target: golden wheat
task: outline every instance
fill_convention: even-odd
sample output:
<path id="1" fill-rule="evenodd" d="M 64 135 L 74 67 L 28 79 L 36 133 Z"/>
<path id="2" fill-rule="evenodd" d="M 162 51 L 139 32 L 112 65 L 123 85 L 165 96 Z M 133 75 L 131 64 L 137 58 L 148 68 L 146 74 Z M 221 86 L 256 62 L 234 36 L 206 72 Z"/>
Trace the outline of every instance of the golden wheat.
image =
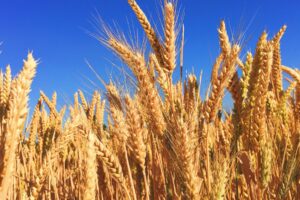
<path id="1" fill-rule="evenodd" d="M 280 41 L 286 29 L 284 25 L 271 40 L 264 31 L 259 39 L 254 53 L 248 52 L 245 59 L 240 59 L 241 46 L 230 41 L 225 22 L 221 21 L 218 31 L 220 51 L 212 68 L 210 86 L 207 90 L 207 99 L 202 99 L 200 95 L 200 80 L 193 74 L 182 77 L 184 36 L 176 33 L 176 7 L 173 1 L 165 1 L 164 6 L 164 40 L 160 39 L 144 13 L 135 0 L 128 0 L 129 5 L 136 15 L 152 48 L 148 53 L 129 45 L 125 39 L 121 39 L 110 32 L 101 41 L 115 53 L 128 67 L 132 72 L 137 84 L 131 89 L 129 84 L 127 89 L 120 88 L 112 81 L 105 85 L 105 92 L 95 91 L 90 99 L 80 90 L 74 94 L 74 102 L 68 105 L 69 115 L 65 106 L 57 110 L 58 95 L 54 92 L 51 99 L 42 91 L 30 119 L 25 123 L 28 111 L 27 106 L 31 83 L 36 71 L 37 62 L 30 52 L 19 75 L 13 78 L 10 67 L 6 68 L 5 73 L 0 72 L 0 199 L 159 199 L 235 199 L 275 199 L 300 199 L 300 149 L 300 71 L 286 66 L 282 63 L 280 51 Z M 181 78 L 177 81 L 173 80 L 173 73 L 176 67 L 176 40 L 178 36 L 182 38 L 180 50 L 180 64 Z M 227 91 L 231 94 L 234 103 L 231 111 L 225 111 L 222 102 Z M 286 88 L 285 79 L 289 84 Z"/>

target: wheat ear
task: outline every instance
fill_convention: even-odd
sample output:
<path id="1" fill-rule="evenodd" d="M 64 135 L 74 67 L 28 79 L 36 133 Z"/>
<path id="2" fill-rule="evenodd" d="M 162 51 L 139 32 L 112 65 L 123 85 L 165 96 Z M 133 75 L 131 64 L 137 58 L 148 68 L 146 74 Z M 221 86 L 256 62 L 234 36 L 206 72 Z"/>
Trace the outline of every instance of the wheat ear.
<path id="1" fill-rule="evenodd" d="M 24 61 L 24 65 L 22 70 L 15 80 L 12 84 L 11 95 L 9 102 L 9 110 L 7 116 L 7 125 L 6 129 L 7 133 L 5 137 L 4 157 L 3 157 L 0 170 L 1 170 L 1 176 L 0 197 L 6 198 L 9 187 L 11 184 L 12 177 L 15 169 L 15 162 L 17 146 L 19 141 L 20 136 L 22 132 L 24 124 L 28 110 L 27 106 L 28 102 L 28 96 L 33 77 L 35 76 L 37 63 L 34 59 L 32 53 L 28 53 L 27 60 Z"/>
<path id="2" fill-rule="evenodd" d="M 175 25 L 175 17 L 174 8 L 173 4 L 169 2 L 169 3 L 166 4 L 165 9 L 165 50 L 164 54 L 165 62 L 166 63 L 165 68 L 170 72 L 171 72 L 175 69 L 176 63 L 176 48 L 175 44 L 176 40 Z"/>
<path id="3" fill-rule="evenodd" d="M 4 75 L 3 85 L 3 89 L 1 93 L 1 103 L 0 101 L 3 110 L 5 110 L 7 108 L 8 100 L 10 94 L 11 86 L 12 77 L 11 73 L 11 69 L 9 65 L 6 67 L 6 71 Z"/>
<path id="4" fill-rule="evenodd" d="M 250 97 L 250 102 L 248 110 L 250 114 L 250 130 L 248 134 L 245 134 L 245 137 L 248 137 L 250 144 L 247 144 L 247 148 L 249 148 L 253 150 L 259 148 L 259 141 L 263 134 L 265 134 L 266 128 L 266 108 L 267 94 L 268 88 L 270 81 L 271 70 L 272 60 L 272 44 L 266 41 L 266 34 L 262 34 L 261 46 L 257 50 L 254 58 L 253 65 L 253 69 L 251 74 L 253 78 L 254 73 L 256 76 L 253 83 L 249 86 L 251 90 L 249 90 L 250 94 L 249 99 Z"/>
<path id="5" fill-rule="evenodd" d="M 131 69 L 135 75 L 139 83 L 139 87 L 141 96 L 142 96 L 141 101 L 142 105 L 144 106 L 147 111 L 148 119 L 149 124 L 151 125 L 154 133 L 160 136 L 164 135 L 164 131 L 166 126 L 162 111 L 162 105 L 160 97 L 157 90 L 155 86 L 151 81 L 151 79 L 147 70 L 145 61 L 143 55 L 137 52 L 135 52 L 127 45 L 122 43 L 114 38 L 110 38 L 108 42 L 111 47 L 122 59 Z"/>
<path id="6" fill-rule="evenodd" d="M 144 30 L 146 34 L 152 48 L 154 52 L 157 57 L 160 66 L 164 66 L 163 52 L 163 48 L 155 32 L 146 16 L 139 6 L 136 2 L 135 0 L 128 0 L 128 2 L 135 14 L 140 23 Z"/>
<path id="7" fill-rule="evenodd" d="M 281 67 L 281 61 L 280 44 L 280 40 L 286 30 L 286 26 L 283 26 L 279 31 L 274 37 L 272 40 L 273 46 L 273 60 L 272 69 L 271 80 L 273 83 L 274 88 L 276 97 L 279 98 L 280 93 L 281 93 L 283 88 L 282 85 L 282 75 L 280 65 Z"/>
<path id="8" fill-rule="evenodd" d="M 87 141 L 87 148 L 86 169 L 86 177 L 84 195 L 84 200 L 92 200 L 96 198 L 96 193 L 97 175 L 97 166 L 96 157 L 95 144 L 94 146 L 95 140 L 95 136 L 93 132 L 91 131 L 89 131 Z"/>
<path id="9" fill-rule="evenodd" d="M 219 35 L 219 39 L 220 45 L 222 52 L 222 53 L 224 56 L 228 56 L 230 52 L 231 48 L 231 44 L 230 44 L 228 35 L 226 29 L 225 22 L 223 21 L 221 21 L 220 26 L 219 30 L 218 28 Z"/>
<path id="10" fill-rule="evenodd" d="M 95 139 L 96 153 L 98 157 L 103 163 L 107 168 L 109 172 L 114 179 L 116 181 L 124 188 L 130 200 L 130 194 L 129 196 L 128 190 L 126 186 L 125 178 L 124 177 L 122 168 L 120 164 L 119 160 L 116 155 L 114 155 L 111 151 L 107 149 L 103 143 L 97 139 Z"/>
<path id="11" fill-rule="evenodd" d="M 235 67 L 236 61 L 237 60 L 240 49 L 239 45 L 234 45 L 232 48 L 230 55 L 225 58 L 223 66 L 221 71 L 217 79 L 212 85 L 212 90 L 209 98 L 206 103 L 205 101 L 204 111 L 204 115 L 207 121 L 210 122 L 214 121 L 217 113 L 221 104 L 221 101 L 224 95 L 224 90 L 228 85 L 235 71 Z"/>

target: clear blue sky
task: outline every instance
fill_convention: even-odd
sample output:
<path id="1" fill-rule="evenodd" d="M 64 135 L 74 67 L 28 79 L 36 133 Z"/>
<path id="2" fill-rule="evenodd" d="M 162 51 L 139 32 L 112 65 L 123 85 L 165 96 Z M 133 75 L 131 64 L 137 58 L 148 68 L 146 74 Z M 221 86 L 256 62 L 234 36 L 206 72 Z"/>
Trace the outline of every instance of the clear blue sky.
<path id="1" fill-rule="evenodd" d="M 103 19 L 109 24 L 117 22 L 119 28 L 128 32 L 128 21 L 131 27 L 140 28 L 126 0 L 50 0 L 46 1 L 36 0 L 2 0 L 0 8 L 0 39 L 3 43 L 0 47 L 0 65 L 3 70 L 6 64 L 11 64 L 13 74 L 17 74 L 22 65 L 22 60 L 26 55 L 28 50 L 33 50 L 35 57 L 40 59 L 40 64 L 38 68 L 38 72 L 33 84 L 31 96 L 31 105 L 35 104 L 40 90 L 45 91 L 47 95 L 51 95 L 54 90 L 56 90 L 61 103 L 67 102 L 78 88 L 91 92 L 95 87 L 85 77 L 89 78 L 101 87 L 101 84 L 85 63 L 85 59 L 89 60 L 96 70 L 104 80 L 108 80 L 110 73 L 116 71 L 109 61 L 118 62 L 114 55 L 97 41 L 89 36 L 84 30 L 94 31 L 90 22 L 97 10 Z M 204 70 L 203 83 L 205 87 L 210 77 L 210 70 L 214 60 L 219 51 L 217 35 L 217 29 L 221 19 L 225 19 L 228 28 L 232 30 L 234 34 L 240 33 L 246 30 L 245 36 L 247 40 L 245 49 L 254 51 L 254 45 L 263 30 L 267 30 L 270 37 L 285 23 L 289 27 L 282 41 L 282 55 L 284 64 L 295 67 L 300 67 L 300 41 L 299 37 L 300 29 L 300 3 L 296 0 L 285 1 L 273 0 L 253 0 L 249 1 L 243 0 L 212 0 L 208 1 L 190 0 L 178 0 L 178 6 L 184 13 L 185 34 L 186 38 L 185 53 L 185 70 L 199 74 L 200 68 Z M 161 7 L 156 3 L 160 0 L 136 0 L 151 19 L 156 20 Z M 120 76 L 114 73 L 115 77 Z"/>

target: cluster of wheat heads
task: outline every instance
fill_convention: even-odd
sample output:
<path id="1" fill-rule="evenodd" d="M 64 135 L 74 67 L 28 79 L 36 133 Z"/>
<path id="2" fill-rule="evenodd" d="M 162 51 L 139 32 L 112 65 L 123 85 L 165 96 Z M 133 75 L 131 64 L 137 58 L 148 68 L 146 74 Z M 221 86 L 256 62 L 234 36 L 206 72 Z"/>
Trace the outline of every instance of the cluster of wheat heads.
<path id="1" fill-rule="evenodd" d="M 0 73 L 0 199 L 128 199 L 132 200 L 145 199 L 212 199 L 300 199 L 299 169 L 300 159 L 298 149 L 299 145 L 300 105 L 300 71 L 282 65 L 280 54 L 280 40 L 286 30 L 285 26 L 269 41 L 265 31 L 258 41 L 254 55 L 249 52 L 244 61 L 240 59 L 240 46 L 230 42 L 223 21 L 218 30 L 221 50 L 212 69 L 211 82 L 206 99 L 201 99 L 199 92 L 199 82 L 194 74 L 188 75 L 185 80 L 174 83 L 172 74 L 176 66 L 176 33 L 174 4 L 167 2 L 164 6 L 165 11 L 164 40 L 160 38 L 146 16 L 134 0 L 128 0 L 130 5 L 145 32 L 153 51 L 148 56 L 112 34 L 108 33 L 104 41 L 126 64 L 134 74 L 136 82 L 136 92 L 124 92 L 112 82 L 106 85 L 106 92 L 102 95 L 96 90 L 89 102 L 81 91 L 75 94 L 73 105 L 69 105 L 69 114 L 65 116 L 66 106 L 58 111 L 56 103 L 56 93 L 49 99 L 42 91 L 29 123 L 26 123 L 28 95 L 37 64 L 30 53 L 20 74 L 13 79 L 9 66 L 4 74 Z M 222 101 L 225 91 L 230 91 L 234 104 L 234 109 L 229 114 L 222 110 Z M 283 73 L 290 76 L 288 88 L 283 87 Z M 104 112 L 108 112 L 108 119 L 104 119 Z"/>

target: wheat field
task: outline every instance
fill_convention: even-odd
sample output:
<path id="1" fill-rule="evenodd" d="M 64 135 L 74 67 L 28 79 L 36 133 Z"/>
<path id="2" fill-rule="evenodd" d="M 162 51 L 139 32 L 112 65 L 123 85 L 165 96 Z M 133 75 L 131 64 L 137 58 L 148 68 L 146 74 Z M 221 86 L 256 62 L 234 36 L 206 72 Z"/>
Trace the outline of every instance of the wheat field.
<path id="1" fill-rule="evenodd" d="M 300 131 L 300 71 L 281 64 L 280 41 L 286 29 L 285 25 L 271 38 L 264 31 L 258 40 L 255 52 L 248 52 L 243 60 L 240 55 L 241 49 L 240 45 L 229 40 L 224 21 L 221 21 L 218 31 L 220 51 L 212 68 L 209 88 L 201 88 L 201 80 L 193 74 L 182 77 L 184 39 L 183 32 L 177 30 L 175 6 L 172 2 L 164 2 L 164 32 L 161 38 L 135 0 L 127 0 L 146 36 L 152 51 L 147 56 L 143 50 L 133 46 L 123 38 L 104 26 L 105 37 L 95 37 L 120 58 L 133 73 L 132 91 L 123 90 L 113 81 L 105 84 L 105 92 L 95 91 L 89 102 L 82 91 L 75 92 L 73 103 L 57 110 L 57 93 L 50 98 L 42 92 L 30 119 L 28 119 L 28 104 L 31 85 L 39 62 L 29 53 L 19 74 L 13 77 L 9 65 L 0 76 L 0 199 L 18 199 L 22 200 L 47 199 L 81 199 L 85 200 L 104 199 L 153 200 L 174 199 L 207 199 L 211 200 L 232 199 L 236 200 L 275 199 L 300 199 L 300 157 L 299 153 Z M 232 110 L 225 112 L 222 103 L 226 91 L 231 94 L 234 105 Z M 175 82 L 172 77 L 175 68 L 180 68 L 181 79 Z M 205 98 L 200 97 L 200 88 L 208 91 Z M 179 35 L 182 41 L 178 42 Z"/>

